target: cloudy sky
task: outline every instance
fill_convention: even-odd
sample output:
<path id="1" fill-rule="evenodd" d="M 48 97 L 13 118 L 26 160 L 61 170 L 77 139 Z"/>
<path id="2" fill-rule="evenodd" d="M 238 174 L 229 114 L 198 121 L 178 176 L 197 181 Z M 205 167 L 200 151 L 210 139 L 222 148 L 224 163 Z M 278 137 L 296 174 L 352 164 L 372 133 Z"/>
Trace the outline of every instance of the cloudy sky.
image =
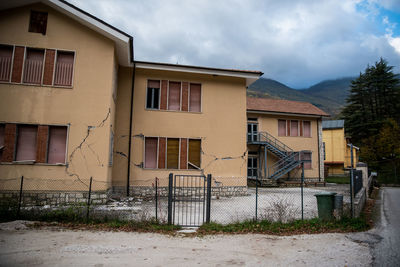
<path id="1" fill-rule="evenodd" d="M 326 79 L 354 76 L 365 69 L 368 64 L 373 64 L 382 57 L 395 67 L 395 72 L 400 72 L 400 0 L 221 0 L 70 0 L 73 4 L 117 27 L 134 37 L 135 60 L 139 60 L 227 68 L 260 70 L 265 73 L 263 77 L 275 79 L 294 88 L 304 88 Z"/>

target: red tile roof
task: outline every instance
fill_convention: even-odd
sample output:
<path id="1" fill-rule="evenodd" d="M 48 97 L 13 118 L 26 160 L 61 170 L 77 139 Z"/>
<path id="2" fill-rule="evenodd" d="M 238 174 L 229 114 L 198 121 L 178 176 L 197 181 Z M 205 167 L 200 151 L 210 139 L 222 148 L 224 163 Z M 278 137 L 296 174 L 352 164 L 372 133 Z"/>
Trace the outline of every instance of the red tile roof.
<path id="1" fill-rule="evenodd" d="M 250 111 L 277 112 L 276 113 L 301 114 L 307 115 L 328 116 L 330 115 L 320 109 L 310 103 L 306 102 L 302 102 L 286 100 L 275 99 L 259 98 L 247 97 L 247 110 Z"/>

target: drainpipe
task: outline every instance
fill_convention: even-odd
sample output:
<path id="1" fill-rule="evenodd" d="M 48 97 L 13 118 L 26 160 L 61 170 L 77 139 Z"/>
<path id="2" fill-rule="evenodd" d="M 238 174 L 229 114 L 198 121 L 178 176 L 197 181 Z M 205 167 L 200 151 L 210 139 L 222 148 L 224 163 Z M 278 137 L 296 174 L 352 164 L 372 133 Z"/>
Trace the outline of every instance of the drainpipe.
<path id="1" fill-rule="evenodd" d="M 321 181 L 321 162 L 320 151 L 321 147 L 320 147 L 321 145 L 320 141 L 322 140 L 320 140 L 319 129 L 320 119 L 322 119 L 322 117 L 319 119 L 317 119 L 317 128 L 318 144 L 318 169 L 319 181 Z"/>
<path id="2" fill-rule="evenodd" d="M 128 158 L 127 177 L 127 189 L 126 187 L 127 196 L 129 196 L 130 192 L 130 179 L 131 173 L 130 175 L 131 157 L 132 141 L 133 115 L 133 110 L 134 90 L 135 78 L 136 66 L 134 62 L 133 68 L 132 79 L 131 92 L 130 111 L 130 117 L 128 146 L 129 150 L 128 151 Z"/>

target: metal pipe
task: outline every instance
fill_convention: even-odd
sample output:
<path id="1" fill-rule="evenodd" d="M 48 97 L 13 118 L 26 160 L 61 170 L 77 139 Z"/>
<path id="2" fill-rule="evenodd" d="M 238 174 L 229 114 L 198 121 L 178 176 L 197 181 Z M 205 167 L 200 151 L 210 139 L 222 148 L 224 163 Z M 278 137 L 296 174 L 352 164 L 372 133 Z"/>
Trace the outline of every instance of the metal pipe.
<path id="1" fill-rule="evenodd" d="M 126 192 L 127 190 L 127 196 L 129 196 L 130 190 L 129 185 L 130 187 L 130 175 L 131 155 L 132 143 L 133 119 L 133 113 L 134 93 L 135 75 L 136 69 L 136 65 L 134 62 L 133 67 L 132 80 L 131 91 L 130 110 L 130 121 L 129 130 L 128 149 L 128 157 L 127 176 L 127 187 Z"/>

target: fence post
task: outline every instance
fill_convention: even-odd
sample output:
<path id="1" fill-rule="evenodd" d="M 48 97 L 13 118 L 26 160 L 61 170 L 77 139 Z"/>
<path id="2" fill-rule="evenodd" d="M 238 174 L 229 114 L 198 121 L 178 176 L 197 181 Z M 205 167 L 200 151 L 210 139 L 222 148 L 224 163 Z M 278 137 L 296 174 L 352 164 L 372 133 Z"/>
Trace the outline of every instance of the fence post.
<path id="1" fill-rule="evenodd" d="M 351 162 L 350 177 L 350 193 L 351 211 L 351 218 L 354 218 L 354 178 L 353 161 L 353 144 L 350 144 L 351 153 L 350 151 L 351 158 Z"/>
<path id="2" fill-rule="evenodd" d="M 156 221 L 158 221 L 158 179 L 156 176 L 155 181 L 155 209 L 156 207 L 155 213 Z"/>
<path id="3" fill-rule="evenodd" d="M 19 199 L 17 213 L 17 218 L 19 218 L 21 206 L 22 200 L 23 184 L 24 176 L 21 176 L 20 190 L 19 195 Z"/>
<path id="4" fill-rule="evenodd" d="M 89 220 L 89 215 L 90 205 L 91 195 L 92 181 L 92 177 L 90 177 L 89 189 L 88 194 L 87 209 L 87 214 L 86 219 L 88 223 Z"/>
<path id="5" fill-rule="evenodd" d="M 170 173 L 169 176 L 168 193 L 168 224 L 172 224 L 172 199 L 173 181 L 173 173 Z"/>
<path id="6" fill-rule="evenodd" d="M 301 212 L 302 220 L 304 220 L 304 201 L 303 197 L 304 191 L 303 192 L 304 180 L 304 162 L 301 162 L 302 173 L 301 174 Z"/>
<path id="7" fill-rule="evenodd" d="M 207 196 L 206 219 L 206 223 L 210 223 L 211 203 L 211 182 L 212 178 L 211 174 L 208 174 L 207 177 Z"/>

